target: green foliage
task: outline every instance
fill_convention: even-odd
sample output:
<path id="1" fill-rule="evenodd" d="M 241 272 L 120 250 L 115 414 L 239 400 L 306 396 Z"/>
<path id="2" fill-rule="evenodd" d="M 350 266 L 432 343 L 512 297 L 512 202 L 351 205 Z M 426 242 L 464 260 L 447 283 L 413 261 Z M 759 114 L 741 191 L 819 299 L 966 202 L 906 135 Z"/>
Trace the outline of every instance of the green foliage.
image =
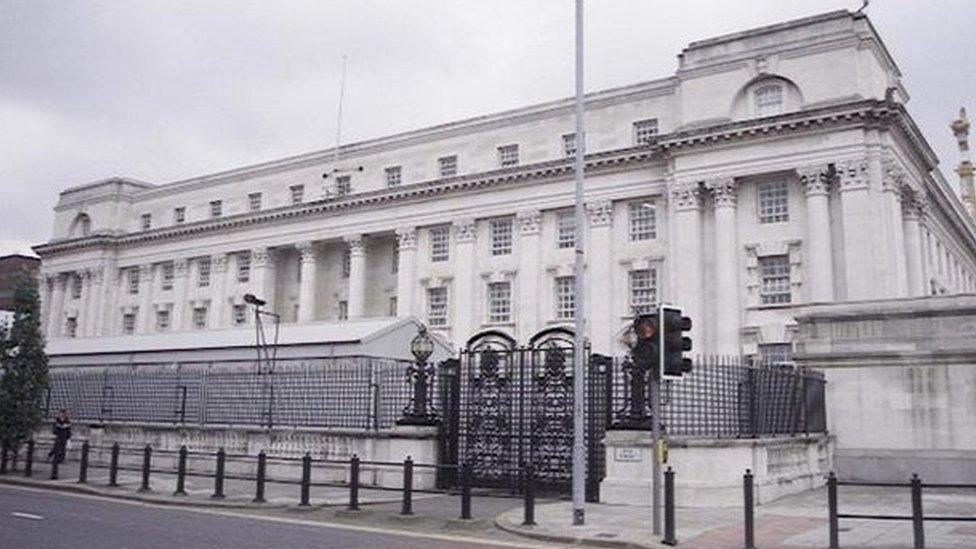
<path id="1" fill-rule="evenodd" d="M 48 359 L 44 349 L 45 343 L 40 328 L 40 311 L 36 281 L 25 279 L 18 284 L 14 297 L 14 315 L 12 323 L 0 328 L 0 441 L 12 447 L 16 447 L 30 436 L 43 420 L 42 416 L 45 391 L 48 380 Z"/>

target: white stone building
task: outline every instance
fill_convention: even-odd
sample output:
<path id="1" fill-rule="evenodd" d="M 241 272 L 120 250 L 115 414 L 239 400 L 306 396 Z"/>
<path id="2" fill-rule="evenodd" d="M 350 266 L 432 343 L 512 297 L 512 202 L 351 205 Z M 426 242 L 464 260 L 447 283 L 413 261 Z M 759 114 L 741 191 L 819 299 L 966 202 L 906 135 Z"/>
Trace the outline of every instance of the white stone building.
<path id="1" fill-rule="evenodd" d="M 694 319 L 696 351 L 778 357 L 789 354 L 797 305 L 976 291 L 976 225 L 936 166 L 937 159 L 909 115 L 897 66 L 866 16 L 840 11 L 692 43 L 680 53 L 676 75 L 587 95 L 586 175 L 589 336 L 596 352 L 617 352 L 617 336 L 634 311 L 660 300 L 681 305 Z M 338 167 L 327 150 L 161 185 L 115 177 L 62 191 L 51 240 L 34 248 L 42 258 L 42 299 L 49 338 L 93 338 L 145 333 L 219 329 L 250 322 L 242 298 L 248 291 L 265 297 L 287 324 L 413 314 L 459 346 L 472 334 L 490 328 L 506 331 L 522 342 L 543 327 L 572 323 L 573 151 L 576 144 L 571 98 L 342 146 Z"/>

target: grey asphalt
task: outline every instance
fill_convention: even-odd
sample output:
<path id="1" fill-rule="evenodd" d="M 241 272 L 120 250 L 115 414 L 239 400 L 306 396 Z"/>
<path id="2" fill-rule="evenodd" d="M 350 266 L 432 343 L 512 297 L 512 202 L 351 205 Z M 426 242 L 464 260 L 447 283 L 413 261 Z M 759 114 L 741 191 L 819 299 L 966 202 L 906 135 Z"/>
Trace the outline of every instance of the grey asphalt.
<path id="1" fill-rule="evenodd" d="M 491 547 L 496 545 L 467 540 L 420 537 L 377 532 L 359 531 L 316 524 L 262 520 L 242 515 L 204 513 L 192 510 L 133 504 L 51 491 L 27 490 L 0 485 L 0 547 L 5 549 L 24 548 L 66 549 L 105 548 L 147 548 L 174 549 L 291 547 L 342 548 L 406 548 L 421 547 L 425 549 Z M 298 513 L 296 520 L 304 518 Z"/>

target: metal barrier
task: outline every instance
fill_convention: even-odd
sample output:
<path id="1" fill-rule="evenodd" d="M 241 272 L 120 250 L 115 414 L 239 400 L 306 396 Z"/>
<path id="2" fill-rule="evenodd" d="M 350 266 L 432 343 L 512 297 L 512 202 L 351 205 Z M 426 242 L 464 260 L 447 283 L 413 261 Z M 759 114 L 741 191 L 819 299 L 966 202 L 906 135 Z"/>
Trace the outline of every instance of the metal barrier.
<path id="1" fill-rule="evenodd" d="M 917 474 L 913 474 L 908 483 L 858 482 L 848 481 L 839 481 L 833 472 L 829 472 L 827 480 L 829 527 L 829 545 L 831 549 L 839 548 L 839 519 L 902 520 L 910 520 L 913 524 L 913 540 L 915 549 L 921 549 L 925 547 L 924 533 L 924 521 L 941 521 L 976 522 L 976 516 L 925 516 L 923 511 L 922 496 L 922 488 L 967 489 L 976 489 L 976 484 L 954 484 L 950 483 L 932 484 L 924 484 Z M 904 488 L 909 488 L 911 492 L 912 515 L 885 515 L 854 513 L 839 513 L 838 508 L 838 488 L 841 486 L 887 487 Z"/>

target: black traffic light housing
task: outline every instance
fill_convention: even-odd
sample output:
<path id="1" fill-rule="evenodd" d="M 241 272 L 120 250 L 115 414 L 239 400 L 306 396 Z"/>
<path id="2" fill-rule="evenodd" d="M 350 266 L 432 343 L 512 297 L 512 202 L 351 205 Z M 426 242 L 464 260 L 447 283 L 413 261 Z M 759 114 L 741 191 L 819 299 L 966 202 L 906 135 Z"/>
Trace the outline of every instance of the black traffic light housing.
<path id="1" fill-rule="evenodd" d="M 692 349 L 692 339 L 685 334 L 692 329 L 692 322 L 689 317 L 683 316 L 680 309 L 665 306 L 661 308 L 660 316 L 663 327 L 661 336 L 663 352 L 662 363 L 662 377 L 667 378 L 681 378 L 683 374 L 692 372 L 692 359 L 684 357 L 684 353 Z"/>

